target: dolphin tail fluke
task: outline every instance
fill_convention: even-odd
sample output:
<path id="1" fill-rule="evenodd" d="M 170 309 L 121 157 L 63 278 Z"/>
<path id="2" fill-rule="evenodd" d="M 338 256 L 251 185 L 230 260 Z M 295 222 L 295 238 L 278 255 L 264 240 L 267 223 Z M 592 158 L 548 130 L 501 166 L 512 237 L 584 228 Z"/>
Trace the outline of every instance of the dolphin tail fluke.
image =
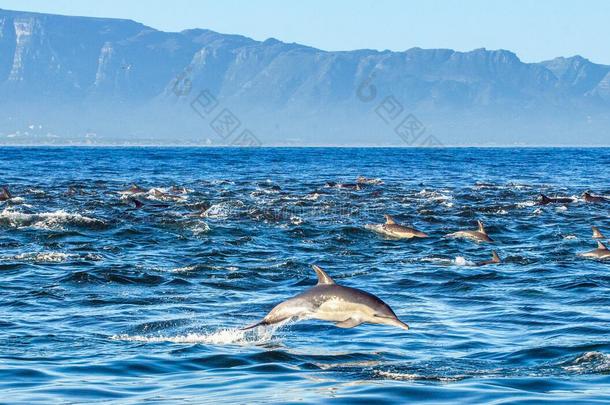
<path id="1" fill-rule="evenodd" d="M 597 239 L 604 239 L 604 237 L 602 233 L 601 233 L 597 227 L 593 226 L 592 227 L 592 238 Z"/>

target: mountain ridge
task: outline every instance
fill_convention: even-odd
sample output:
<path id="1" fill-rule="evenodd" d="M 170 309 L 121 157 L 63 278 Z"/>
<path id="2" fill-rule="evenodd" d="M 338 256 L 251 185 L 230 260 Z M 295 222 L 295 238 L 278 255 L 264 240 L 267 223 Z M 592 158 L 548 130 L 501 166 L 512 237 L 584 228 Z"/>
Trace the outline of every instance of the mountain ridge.
<path id="1" fill-rule="evenodd" d="M 225 34 L 198 28 L 172 32 L 160 31 L 132 20 L 63 16 L 0 9 L 0 90 L 2 110 L 0 114 L 0 143 L 26 142 L 39 143 L 73 142 L 78 143 L 169 142 L 191 144 L 231 144 L 232 140 L 212 127 L 213 116 L 204 119 L 193 109 L 193 101 L 201 91 L 208 91 L 222 108 L 229 110 L 240 126 L 238 131 L 249 130 L 264 144 L 317 144 L 332 137 L 334 144 L 370 144 L 419 146 L 398 129 L 405 116 L 411 115 L 442 144 L 484 144 L 539 143 L 554 135 L 558 144 L 584 139 L 575 132 L 585 133 L 592 144 L 606 143 L 610 102 L 610 66 L 594 63 L 579 55 L 526 64 L 512 51 L 480 48 L 468 52 L 413 47 L 401 52 L 382 50 L 327 51 L 295 43 L 285 43 L 272 37 L 262 42 L 241 35 Z M 373 101 L 359 95 L 366 86 L 377 94 Z M 189 91 L 176 92 L 178 82 L 188 83 Z M 388 111 L 387 99 L 396 103 L 394 112 Z"/>

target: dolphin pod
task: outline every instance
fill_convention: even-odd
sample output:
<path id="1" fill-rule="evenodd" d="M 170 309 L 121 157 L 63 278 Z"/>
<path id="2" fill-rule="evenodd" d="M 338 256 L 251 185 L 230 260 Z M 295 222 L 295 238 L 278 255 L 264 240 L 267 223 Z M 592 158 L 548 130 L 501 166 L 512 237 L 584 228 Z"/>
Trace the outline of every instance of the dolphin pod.
<path id="1" fill-rule="evenodd" d="M 352 328 L 363 323 L 380 324 L 398 327 L 405 330 L 409 329 L 408 325 L 400 321 L 392 309 L 384 302 L 373 294 L 354 288 L 339 285 L 322 269 L 317 265 L 312 266 L 318 277 L 317 284 L 306 291 L 284 301 L 277 305 L 259 322 L 242 329 L 247 330 L 260 326 L 276 324 L 289 319 L 314 319 L 332 322 L 339 328 Z"/>

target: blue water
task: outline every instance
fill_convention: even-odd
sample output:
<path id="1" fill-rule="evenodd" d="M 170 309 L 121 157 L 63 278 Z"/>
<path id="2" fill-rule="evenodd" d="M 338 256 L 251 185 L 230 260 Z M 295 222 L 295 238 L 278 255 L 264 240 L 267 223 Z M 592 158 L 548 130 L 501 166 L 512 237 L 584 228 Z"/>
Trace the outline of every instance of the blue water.
<path id="1" fill-rule="evenodd" d="M 208 402 L 393 403 L 410 399 L 441 403 L 501 402 L 515 400 L 561 400 L 572 403 L 608 402 L 610 391 L 610 264 L 576 256 L 595 247 L 589 226 L 596 225 L 610 237 L 610 204 L 588 204 L 579 197 L 584 190 L 610 196 L 610 149 L 339 149 L 1 148 L 0 184 L 8 184 L 14 198 L 0 204 L 0 390 L 3 402 Z M 314 263 L 324 267 L 338 283 L 367 290 L 386 301 L 411 330 L 370 324 L 344 330 L 320 321 L 305 321 L 244 333 L 236 328 L 259 320 L 277 303 L 315 284 Z M 428 239 L 392 241 L 369 231 L 364 225 L 382 223 L 384 212 L 431 235 Z M 460 229 L 474 229 L 479 218 L 495 242 L 492 246 L 442 236 Z M 358 175 L 381 179 L 385 183 L 355 190 L 324 187 L 327 181 L 353 183 Z M 136 210 L 130 197 L 117 193 L 134 183 L 145 189 L 159 188 L 165 195 L 152 191 L 136 196 L 144 205 Z M 538 194 L 576 197 L 573 204 L 538 206 L 533 202 Z M 503 260 L 500 265 L 476 267 L 471 264 L 489 259 L 493 248 Z M 186 193 L 169 189 L 173 185 L 187 187 Z"/>

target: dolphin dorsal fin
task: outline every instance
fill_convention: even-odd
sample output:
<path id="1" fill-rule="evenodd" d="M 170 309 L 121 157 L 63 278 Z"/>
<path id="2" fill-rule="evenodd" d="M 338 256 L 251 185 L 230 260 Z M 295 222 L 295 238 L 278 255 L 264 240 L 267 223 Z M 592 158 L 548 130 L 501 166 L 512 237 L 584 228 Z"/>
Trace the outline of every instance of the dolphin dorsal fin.
<path id="1" fill-rule="evenodd" d="M 597 249 L 604 250 L 608 250 L 606 246 L 600 241 L 596 242 L 598 243 Z"/>
<path id="2" fill-rule="evenodd" d="M 478 231 L 482 233 L 486 234 L 486 232 L 484 228 L 484 224 L 479 220 L 477 221 L 478 227 Z"/>
<path id="3" fill-rule="evenodd" d="M 318 266 L 316 265 L 312 265 L 313 270 L 315 271 L 318 278 L 318 285 L 327 284 L 325 285 L 336 284 L 328 274 L 322 269 Z"/>
<path id="4" fill-rule="evenodd" d="M 604 239 L 604 237 L 602 233 L 601 233 L 597 227 L 593 226 L 592 227 L 592 232 L 593 230 L 592 238 L 599 239 Z"/>
<path id="5" fill-rule="evenodd" d="M 393 218 L 394 217 L 390 217 L 392 216 L 386 214 L 385 217 L 386 220 L 386 224 L 391 225 L 391 224 L 395 224 L 395 222 Z"/>
<path id="6" fill-rule="evenodd" d="M 492 251 L 492 260 L 490 260 L 494 263 L 500 263 L 501 261 L 499 257 L 496 252 L 497 251 Z"/>

